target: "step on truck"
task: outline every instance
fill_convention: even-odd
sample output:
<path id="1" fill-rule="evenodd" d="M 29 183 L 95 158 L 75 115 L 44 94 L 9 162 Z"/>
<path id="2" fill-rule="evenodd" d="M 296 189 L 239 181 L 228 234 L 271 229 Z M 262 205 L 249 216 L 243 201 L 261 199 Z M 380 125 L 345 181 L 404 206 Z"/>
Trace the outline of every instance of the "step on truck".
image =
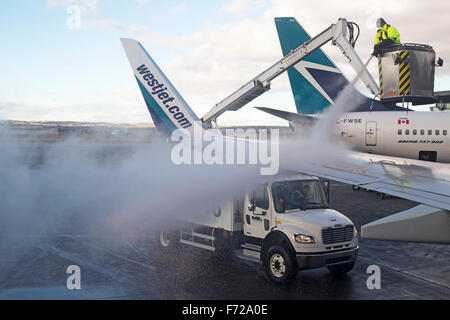
<path id="1" fill-rule="evenodd" d="M 299 270 L 326 267 L 333 273 L 338 274 L 349 272 L 354 266 L 359 250 L 357 232 L 351 220 L 344 215 L 328 207 L 329 197 L 329 183 L 315 177 L 297 174 L 290 176 L 279 176 L 271 178 L 267 183 L 259 184 L 239 198 L 218 205 L 207 213 L 185 221 L 179 221 L 158 231 L 158 243 L 161 251 L 165 254 L 171 254 L 176 250 L 180 250 L 185 246 L 192 246 L 222 254 L 234 251 L 241 258 L 262 264 L 268 277 L 274 282 L 287 284 L 294 280 Z"/>

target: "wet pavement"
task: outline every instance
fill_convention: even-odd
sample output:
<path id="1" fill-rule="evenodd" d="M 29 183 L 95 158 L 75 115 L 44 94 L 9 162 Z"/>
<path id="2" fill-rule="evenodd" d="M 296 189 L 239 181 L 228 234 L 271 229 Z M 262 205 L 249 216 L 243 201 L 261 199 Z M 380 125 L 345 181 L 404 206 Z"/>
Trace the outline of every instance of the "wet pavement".
<path id="1" fill-rule="evenodd" d="M 260 265 L 242 260 L 234 254 L 227 258 L 221 258 L 210 252 L 195 248 L 186 248 L 176 255 L 167 258 L 159 253 L 156 241 L 150 231 L 122 234 L 66 232 L 47 235 L 17 234 L 3 242 L 0 235 L 0 299 L 238 299 L 450 299 L 450 246 L 443 245 L 403 243 L 361 239 L 359 257 L 354 269 L 346 275 L 334 278 L 326 268 L 301 271 L 294 283 L 289 286 L 275 285 L 269 281 Z M 342 212 L 352 219 L 359 230 L 363 224 L 416 205 L 409 201 L 393 198 L 381 200 L 373 192 L 355 191 L 348 185 L 331 183 L 331 207 Z M 81 290 L 67 290 L 66 283 L 69 276 L 66 272 L 69 265 L 79 265 L 81 272 Z M 366 269 L 371 265 L 379 265 L 381 272 L 381 289 L 368 290 L 366 283 L 369 276 Z"/>

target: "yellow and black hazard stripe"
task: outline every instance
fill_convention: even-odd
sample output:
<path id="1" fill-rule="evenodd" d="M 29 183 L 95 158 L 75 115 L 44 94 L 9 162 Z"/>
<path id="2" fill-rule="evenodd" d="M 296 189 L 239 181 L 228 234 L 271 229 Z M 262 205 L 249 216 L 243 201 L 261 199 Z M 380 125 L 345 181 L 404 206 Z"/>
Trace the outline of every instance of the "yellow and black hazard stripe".
<path id="1" fill-rule="evenodd" d="M 400 52 L 401 61 L 399 67 L 399 95 L 402 96 L 408 95 L 410 92 L 410 70 L 409 55 L 409 51 L 404 50 Z"/>
<path id="2" fill-rule="evenodd" d="M 380 94 L 380 99 L 384 98 L 383 97 L 383 85 L 382 68 L 381 57 L 378 57 L 378 62 L 379 78 Z"/>

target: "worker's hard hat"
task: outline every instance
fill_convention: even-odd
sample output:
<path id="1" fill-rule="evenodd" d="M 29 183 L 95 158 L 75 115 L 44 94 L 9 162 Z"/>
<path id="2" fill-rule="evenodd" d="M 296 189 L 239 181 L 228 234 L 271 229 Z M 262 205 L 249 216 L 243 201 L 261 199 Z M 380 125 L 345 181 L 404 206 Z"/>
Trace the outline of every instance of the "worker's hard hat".
<path id="1" fill-rule="evenodd" d="M 378 28 L 382 28 L 386 23 L 386 21 L 382 18 L 378 18 L 376 22 L 377 29 Z"/>

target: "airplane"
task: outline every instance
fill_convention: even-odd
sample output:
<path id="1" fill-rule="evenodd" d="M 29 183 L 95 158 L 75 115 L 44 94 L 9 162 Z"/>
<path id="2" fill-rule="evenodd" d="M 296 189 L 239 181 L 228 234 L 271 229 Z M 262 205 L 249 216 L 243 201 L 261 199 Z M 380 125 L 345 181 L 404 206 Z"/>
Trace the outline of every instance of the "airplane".
<path id="1" fill-rule="evenodd" d="M 336 121 L 335 134 L 358 151 L 391 156 L 429 161 L 450 163 L 450 112 L 414 111 L 394 105 L 386 106 L 378 100 L 368 98 L 355 89 L 353 93 L 355 98 L 358 102 L 352 111 L 340 114 Z M 288 75 L 295 102 L 297 113 L 289 112 L 263 107 L 255 107 L 258 109 L 289 121 L 293 129 L 305 127 L 316 122 L 318 114 L 322 113 L 331 105 L 335 103 L 340 92 L 350 83 L 328 56 L 320 48 L 288 70 Z M 311 39 L 309 35 L 295 18 L 288 17 L 274 18 L 282 50 L 284 56 L 303 43 Z"/>
<path id="2" fill-rule="evenodd" d="M 287 161 L 283 161 L 283 169 L 291 172 L 308 174 L 349 184 L 360 185 L 365 188 L 385 193 L 418 202 L 422 204 L 416 207 L 371 223 L 362 227 L 362 237 L 374 239 L 439 243 L 450 243 L 450 171 L 447 164 L 436 163 L 355 152 L 350 151 L 333 160 L 328 157 L 317 157 L 310 159 L 302 157 L 302 153 L 296 153 L 295 149 L 291 149 L 292 157 Z M 177 129 L 182 129 L 192 132 L 196 130 L 209 130 L 206 126 L 202 125 L 193 111 L 140 43 L 134 39 L 121 39 L 130 64 L 148 109 L 157 129 L 161 132 L 168 134 Z M 212 134 L 221 134 L 214 130 Z"/>

